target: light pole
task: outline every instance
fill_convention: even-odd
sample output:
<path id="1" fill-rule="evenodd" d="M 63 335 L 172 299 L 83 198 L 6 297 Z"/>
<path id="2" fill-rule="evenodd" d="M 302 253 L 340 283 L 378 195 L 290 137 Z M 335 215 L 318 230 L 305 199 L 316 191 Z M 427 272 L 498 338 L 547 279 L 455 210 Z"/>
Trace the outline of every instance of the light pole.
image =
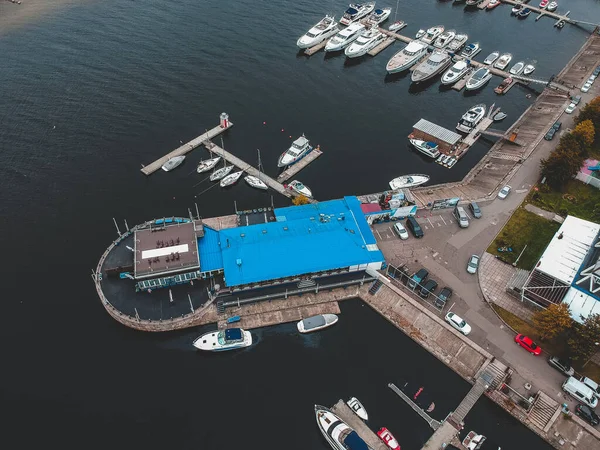
<path id="1" fill-rule="evenodd" d="M 584 367 L 590 362 L 592 358 L 595 354 L 596 353 L 596 349 L 594 349 L 594 351 L 587 361 L 586 362 L 582 367 Z M 596 347 L 600 345 L 600 343 L 599 342 L 595 342 L 594 344 Z"/>

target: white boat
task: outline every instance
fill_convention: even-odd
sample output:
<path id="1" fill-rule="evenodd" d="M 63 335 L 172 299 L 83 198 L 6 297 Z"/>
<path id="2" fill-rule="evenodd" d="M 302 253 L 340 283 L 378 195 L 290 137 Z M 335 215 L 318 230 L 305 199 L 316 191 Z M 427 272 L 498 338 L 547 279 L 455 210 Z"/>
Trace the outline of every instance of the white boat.
<path id="1" fill-rule="evenodd" d="M 365 421 L 369 420 L 368 419 L 368 414 L 366 410 L 362 404 L 356 397 L 352 397 L 346 402 L 352 411 L 362 419 Z"/>
<path id="2" fill-rule="evenodd" d="M 469 70 L 469 66 L 465 60 L 460 60 L 450 67 L 443 75 L 440 82 L 444 85 L 448 85 L 453 84 L 460 80 L 467 72 Z"/>
<path id="3" fill-rule="evenodd" d="M 433 46 L 440 49 L 445 47 L 452 42 L 456 35 L 456 31 L 454 30 L 446 30 L 434 41 Z"/>
<path id="4" fill-rule="evenodd" d="M 428 175 L 420 174 L 412 174 L 395 178 L 389 182 L 390 187 L 392 190 L 396 190 L 406 188 L 415 187 L 423 184 L 429 181 L 430 177 Z"/>
<path id="5" fill-rule="evenodd" d="M 293 180 L 286 186 L 298 194 L 302 195 L 308 198 L 312 198 L 312 192 L 309 188 L 299 181 L 295 180 Z"/>
<path id="6" fill-rule="evenodd" d="M 338 320 L 338 316 L 334 314 L 322 314 L 318 315 L 312 316 L 297 322 L 297 328 L 299 332 L 304 334 L 320 330 L 326 328 L 335 324 Z"/>
<path id="7" fill-rule="evenodd" d="M 414 139 L 408 139 L 415 149 L 416 149 L 420 152 L 434 159 L 440 155 L 440 152 L 436 143 L 432 142 L 427 142 L 422 140 Z"/>
<path id="8" fill-rule="evenodd" d="M 386 37 L 383 33 L 381 33 L 377 27 L 373 27 L 365 32 L 354 41 L 350 46 L 346 47 L 345 51 L 345 55 L 350 58 L 354 58 L 362 56 L 375 47 Z"/>
<path id="9" fill-rule="evenodd" d="M 510 68 L 509 73 L 514 75 L 518 75 L 524 70 L 525 64 L 523 61 L 519 61 Z"/>
<path id="10" fill-rule="evenodd" d="M 459 50 L 464 46 L 468 39 L 468 35 L 466 34 L 456 34 L 453 40 L 448 44 L 447 49 L 448 50 L 454 52 L 458 51 Z"/>
<path id="11" fill-rule="evenodd" d="M 193 343 L 194 347 L 201 350 L 208 351 L 224 351 L 237 349 L 247 347 L 252 344 L 252 337 L 251 333 L 240 328 L 230 328 L 225 330 L 210 332 L 205 334 L 197 338 Z"/>
<path id="12" fill-rule="evenodd" d="M 494 51 L 486 57 L 483 63 L 484 64 L 488 65 L 492 64 L 497 60 L 500 55 L 499 51 Z"/>
<path id="13" fill-rule="evenodd" d="M 467 45 L 461 53 L 461 56 L 471 59 L 472 58 L 480 52 L 481 50 L 479 42 L 475 42 Z"/>
<path id="14" fill-rule="evenodd" d="M 344 29 L 340 31 L 328 41 L 325 47 L 326 52 L 340 51 L 350 44 L 366 31 L 365 26 L 359 23 L 352 23 L 351 25 Z"/>
<path id="15" fill-rule="evenodd" d="M 314 148 L 310 144 L 309 140 L 303 135 L 295 140 L 289 148 L 285 152 L 280 155 L 278 162 L 278 167 L 283 167 L 288 166 L 293 164 L 310 152 Z"/>
<path id="16" fill-rule="evenodd" d="M 534 72 L 535 70 L 535 66 L 531 64 L 526 64 L 523 70 L 523 75 L 528 75 Z"/>
<path id="17" fill-rule="evenodd" d="M 221 159 L 220 155 L 217 157 L 211 158 L 207 160 L 203 161 L 200 162 L 197 168 L 197 173 L 201 173 L 206 172 L 212 169 L 218 164 Z"/>
<path id="18" fill-rule="evenodd" d="M 435 50 L 427 59 L 415 67 L 411 75 L 411 81 L 416 83 L 423 82 L 431 78 L 445 70 L 452 62 L 450 55 L 446 52 L 442 50 Z"/>
<path id="19" fill-rule="evenodd" d="M 470 133 L 475 126 L 485 117 L 486 111 L 486 104 L 479 104 L 469 109 L 466 113 L 465 113 L 457 124 L 456 129 L 462 132 L 466 133 Z"/>
<path id="20" fill-rule="evenodd" d="M 226 166 L 215 171 L 209 177 L 210 181 L 217 181 L 222 179 L 226 176 L 232 171 L 234 166 L 230 165 L 232 166 Z"/>
<path id="21" fill-rule="evenodd" d="M 298 39 L 297 46 L 302 49 L 309 48 L 336 34 L 339 30 L 335 21 L 335 17 L 327 15 L 319 22 L 315 25 L 305 34 Z"/>
<path id="22" fill-rule="evenodd" d="M 387 73 L 395 73 L 403 71 L 409 68 L 419 61 L 424 56 L 427 54 L 427 46 L 425 43 L 415 40 L 406 45 L 403 49 L 396 53 L 388 62 L 386 66 Z"/>
<path id="23" fill-rule="evenodd" d="M 518 15 L 518 14 L 524 7 L 522 3 L 514 5 L 512 9 L 511 10 L 511 15 Z"/>
<path id="24" fill-rule="evenodd" d="M 548 10 L 546 11 L 552 12 L 556 10 L 558 6 L 558 3 L 555 1 L 551 1 L 553 2 L 550 2 L 546 9 Z"/>
<path id="25" fill-rule="evenodd" d="M 493 75 L 492 74 L 489 69 L 485 67 L 481 67 L 474 72 L 468 79 L 465 86 L 465 90 L 476 90 L 482 87 L 489 82 Z"/>
<path id="26" fill-rule="evenodd" d="M 382 9 L 377 8 L 371 13 L 367 19 L 367 24 L 372 25 L 378 25 L 384 22 L 390 16 L 391 12 L 391 8 L 387 7 Z"/>
<path id="27" fill-rule="evenodd" d="M 415 39 L 420 39 L 425 35 L 427 31 L 423 29 L 419 29 L 415 36 Z"/>
<path id="28" fill-rule="evenodd" d="M 366 3 L 356 3 L 350 4 L 348 8 L 342 17 L 340 21 L 341 25 L 348 25 L 359 20 L 367 15 L 372 12 L 375 6 L 375 2 L 368 2 Z"/>
<path id="29" fill-rule="evenodd" d="M 435 40 L 439 36 L 444 32 L 444 26 L 440 25 L 429 28 L 421 38 L 422 41 L 429 45 L 431 45 Z"/>
<path id="30" fill-rule="evenodd" d="M 503 112 L 499 112 L 493 116 L 493 121 L 498 122 L 504 120 L 507 116 L 507 114 Z"/>
<path id="31" fill-rule="evenodd" d="M 469 450 L 477 450 L 481 448 L 481 446 L 486 439 L 486 436 L 476 434 L 474 431 L 470 431 L 465 438 L 462 443 L 463 446 Z"/>
<path id="32" fill-rule="evenodd" d="M 339 417 L 327 408 L 320 405 L 315 405 L 315 414 L 317 423 L 322 434 L 329 444 L 335 450 L 370 450 L 370 448 L 354 430 Z"/>
<path id="33" fill-rule="evenodd" d="M 397 20 L 388 27 L 388 30 L 393 32 L 398 31 L 402 29 L 406 26 L 406 23 L 402 20 Z"/>
<path id="34" fill-rule="evenodd" d="M 508 65 L 512 59 L 512 54 L 510 53 L 506 53 L 501 55 L 497 61 L 495 62 L 494 67 L 495 67 L 501 70 L 504 70 Z"/>
<path id="35" fill-rule="evenodd" d="M 180 155 L 182 156 L 178 156 L 171 158 L 162 165 L 162 170 L 168 172 L 174 169 L 183 163 L 184 159 L 185 159 L 185 155 Z"/>
<path id="36" fill-rule="evenodd" d="M 255 176 L 249 175 L 245 177 L 244 178 L 245 182 L 250 186 L 257 189 L 266 190 L 268 189 L 268 185 L 259 178 Z"/>
<path id="37" fill-rule="evenodd" d="M 232 185 L 236 183 L 239 179 L 243 173 L 243 171 L 238 171 L 225 176 L 220 182 L 220 186 L 223 187 L 227 187 Z"/>

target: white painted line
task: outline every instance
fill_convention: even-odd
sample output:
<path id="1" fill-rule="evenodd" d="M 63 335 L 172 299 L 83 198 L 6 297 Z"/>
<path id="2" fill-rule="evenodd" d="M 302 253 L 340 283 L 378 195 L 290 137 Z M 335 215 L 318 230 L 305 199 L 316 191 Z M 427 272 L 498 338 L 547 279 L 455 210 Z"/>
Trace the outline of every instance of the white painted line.
<path id="1" fill-rule="evenodd" d="M 391 226 L 388 226 L 389 231 L 393 234 L 394 234 L 393 230 L 392 230 Z"/>
<path id="2" fill-rule="evenodd" d="M 427 219 L 430 224 L 432 228 L 434 227 L 432 222 L 431 221 L 429 217 Z"/>
<path id="3" fill-rule="evenodd" d="M 380 240 L 384 240 L 383 239 L 378 229 L 375 229 L 377 233 L 379 236 Z"/>
<path id="4" fill-rule="evenodd" d="M 444 220 L 443 216 L 440 215 L 439 217 L 441 218 L 445 225 L 447 225 L 446 221 Z"/>
<path id="5" fill-rule="evenodd" d="M 437 222 L 438 227 L 441 227 L 443 225 L 441 223 Z"/>

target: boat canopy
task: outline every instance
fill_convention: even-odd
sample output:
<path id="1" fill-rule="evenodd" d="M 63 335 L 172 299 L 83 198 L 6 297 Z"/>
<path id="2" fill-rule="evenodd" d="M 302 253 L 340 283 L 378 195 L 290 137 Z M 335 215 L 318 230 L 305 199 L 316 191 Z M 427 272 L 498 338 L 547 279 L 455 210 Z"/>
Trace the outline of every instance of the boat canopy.
<path id="1" fill-rule="evenodd" d="M 238 340 L 242 339 L 242 332 L 240 328 L 231 328 L 225 330 L 225 337 L 227 341 L 232 340 Z"/>
<path id="2" fill-rule="evenodd" d="M 444 142 L 450 145 L 454 145 L 458 143 L 462 138 L 462 136 L 440 126 L 428 121 L 424 119 L 420 119 L 413 127 L 414 129 L 422 132 L 434 138 Z"/>
<path id="3" fill-rule="evenodd" d="M 346 14 L 353 16 L 354 15 L 358 13 L 358 11 L 354 8 L 351 7 L 346 10 Z"/>
<path id="4" fill-rule="evenodd" d="M 302 136 L 293 141 L 293 146 L 297 147 L 298 148 L 302 148 L 309 142 L 307 138 L 304 136 Z"/>
<path id="5" fill-rule="evenodd" d="M 385 12 L 384 11 L 380 9 L 376 9 L 375 12 L 376 15 L 381 15 Z"/>
<path id="6" fill-rule="evenodd" d="M 347 448 L 351 450 L 369 450 L 369 448 L 365 442 L 359 437 L 355 430 L 348 434 L 346 438 L 344 439 L 344 443 Z"/>
<path id="7" fill-rule="evenodd" d="M 326 322 L 323 316 L 324 315 L 317 315 L 303 320 L 304 329 L 307 330 L 323 326 L 327 323 Z"/>

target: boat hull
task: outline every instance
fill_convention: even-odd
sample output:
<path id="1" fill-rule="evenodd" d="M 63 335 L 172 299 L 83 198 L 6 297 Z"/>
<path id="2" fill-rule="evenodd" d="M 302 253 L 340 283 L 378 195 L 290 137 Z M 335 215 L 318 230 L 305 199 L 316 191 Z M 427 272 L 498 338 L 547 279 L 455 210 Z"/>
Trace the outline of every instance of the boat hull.
<path id="1" fill-rule="evenodd" d="M 321 330 L 332 326 L 338 322 L 338 316 L 334 314 L 322 314 L 324 315 L 313 316 L 302 320 L 297 323 L 297 328 L 300 333 L 305 334 Z M 308 329 L 305 327 L 306 321 L 314 320 L 321 317 L 323 318 L 323 324 L 309 328 Z"/>
<path id="2" fill-rule="evenodd" d="M 471 83 L 470 85 L 468 80 L 464 88 L 468 91 L 471 91 L 480 89 L 484 87 L 491 79 L 493 74 L 489 74 L 485 76 L 485 77 L 478 81 Z"/>
<path id="3" fill-rule="evenodd" d="M 214 172 L 210 175 L 210 181 L 218 181 L 224 178 L 233 170 L 233 166 L 228 166 L 223 168 L 222 168 Z"/>
<path id="4" fill-rule="evenodd" d="M 251 332 L 242 329 L 243 337 L 243 341 L 231 344 L 219 344 L 218 339 L 219 331 L 211 332 L 205 334 L 196 339 L 193 344 L 195 348 L 205 351 L 218 352 L 234 350 L 250 346 L 253 342 Z"/>
<path id="5" fill-rule="evenodd" d="M 211 170 L 218 164 L 221 159 L 221 157 L 215 157 L 200 163 L 197 168 L 197 173 L 202 173 L 207 172 Z"/>
<path id="6" fill-rule="evenodd" d="M 184 155 L 180 156 L 177 156 L 170 159 L 161 167 L 163 171 L 168 172 L 178 167 L 182 164 L 185 159 Z"/>
<path id="7" fill-rule="evenodd" d="M 366 410 L 362 404 L 356 397 L 353 397 L 347 401 L 347 405 L 351 408 L 354 413 L 363 420 L 366 421 L 368 420 L 368 414 Z"/>
<path id="8" fill-rule="evenodd" d="M 394 190 L 407 188 L 419 186 L 428 182 L 430 178 L 428 175 L 420 174 L 415 174 L 413 175 L 408 175 L 396 178 L 390 181 L 389 184 L 391 189 Z"/>
<path id="9" fill-rule="evenodd" d="M 440 151 L 436 148 L 429 148 L 431 149 L 426 148 L 426 142 L 421 140 L 413 139 L 409 139 L 409 141 L 413 147 L 421 153 L 427 156 L 435 159 L 436 158 L 440 155 Z"/>

